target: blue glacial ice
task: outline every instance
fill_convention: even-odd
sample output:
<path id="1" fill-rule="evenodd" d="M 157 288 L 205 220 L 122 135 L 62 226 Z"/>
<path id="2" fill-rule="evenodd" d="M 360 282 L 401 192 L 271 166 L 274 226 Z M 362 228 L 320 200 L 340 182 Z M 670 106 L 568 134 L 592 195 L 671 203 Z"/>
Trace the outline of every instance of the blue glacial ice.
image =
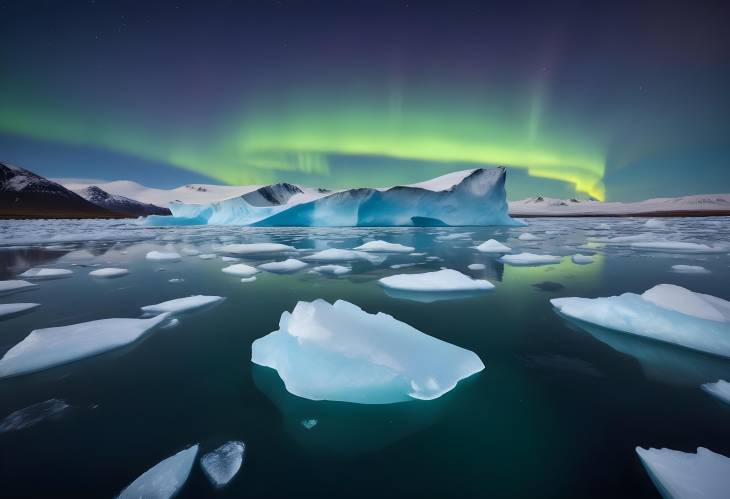
<path id="1" fill-rule="evenodd" d="M 423 220 L 430 220 L 429 225 L 461 226 L 510 225 L 516 226 L 525 224 L 509 217 L 505 189 L 506 172 L 504 168 L 467 170 L 457 183 L 433 181 L 414 186 L 398 186 L 387 189 L 360 188 L 331 193 L 307 202 L 266 206 L 255 206 L 246 201 L 244 197 L 237 197 L 209 204 L 170 203 L 171 216 L 148 216 L 144 222 L 148 225 L 200 225 L 209 224 L 226 225 L 285 226 L 413 226 L 423 225 Z"/>

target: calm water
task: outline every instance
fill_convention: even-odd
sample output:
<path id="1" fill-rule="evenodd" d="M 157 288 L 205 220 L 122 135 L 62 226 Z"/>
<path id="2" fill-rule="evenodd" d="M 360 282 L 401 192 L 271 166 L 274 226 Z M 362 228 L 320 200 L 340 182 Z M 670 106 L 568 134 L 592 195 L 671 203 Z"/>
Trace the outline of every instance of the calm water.
<path id="1" fill-rule="evenodd" d="M 117 222 L 0 222 L 0 279 L 8 279 L 34 265 L 75 270 L 71 278 L 41 281 L 36 290 L 0 297 L 0 303 L 32 301 L 43 305 L 27 314 L 0 321 L 0 354 L 21 340 L 33 329 L 114 317 L 140 317 L 140 307 L 192 294 L 224 295 L 228 299 L 214 308 L 180 316 L 178 327 L 156 330 L 134 346 L 35 374 L 0 381 L 0 419 L 20 408 L 56 397 L 72 406 L 58 416 L 22 430 L 0 433 L 0 478 L 4 497 L 112 497 L 154 464 L 196 442 L 205 453 L 230 440 L 243 440 L 248 447 L 243 469 L 227 488 L 214 492 L 197 463 L 179 497 L 560 497 L 659 497 L 633 450 L 638 445 L 693 451 L 699 445 L 730 456 L 730 408 L 698 389 L 701 383 L 730 377 L 730 362 L 610 331 L 583 331 L 555 315 L 548 299 L 563 296 L 604 296 L 645 290 L 658 283 L 671 283 L 730 300 L 728 252 L 704 255 L 639 252 L 623 246 L 598 244 L 597 239 L 652 231 L 657 237 L 730 245 L 730 222 L 722 219 L 673 219 L 665 229 L 647 229 L 641 219 L 532 219 L 528 228 L 322 229 L 253 229 L 229 227 L 144 228 Z M 384 311 L 428 334 L 477 352 L 487 367 L 437 400 L 375 406 L 311 401 L 288 394 L 275 371 L 250 364 L 251 341 L 276 329 L 281 312 L 315 298 L 348 300 L 369 312 Z M 287 275 L 262 273 L 250 284 L 219 270 L 229 263 L 186 256 L 178 263 L 150 262 L 143 257 L 150 250 L 197 248 L 206 253 L 220 243 L 273 241 L 304 249 L 351 248 L 375 238 L 413 246 L 425 256 L 392 255 L 381 264 L 355 263 L 351 274 L 334 278 L 303 272 Z M 491 281 L 497 289 L 480 296 L 426 303 L 388 296 L 376 283 L 380 276 L 437 269 L 443 266 Z M 559 265 L 515 268 L 470 248 L 492 237 L 520 251 L 560 255 L 595 254 L 592 265 L 575 265 L 567 258 Z M 116 279 L 93 279 L 86 274 L 96 265 L 127 267 L 132 274 Z M 670 272 L 673 264 L 703 265 L 710 274 L 690 275 Z M 533 243 L 516 239 L 524 231 L 544 238 Z M 244 259 L 250 265 L 284 258 Z M 300 422 L 315 418 L 319 424 L 308 430 Z M 467 270 L 471 263 L 485 263 L 486 270 Z M 404 263 L 420 264 L 396 270 L 389 266 Z M 470 233 L 450 241 L 442 236 Z"/>

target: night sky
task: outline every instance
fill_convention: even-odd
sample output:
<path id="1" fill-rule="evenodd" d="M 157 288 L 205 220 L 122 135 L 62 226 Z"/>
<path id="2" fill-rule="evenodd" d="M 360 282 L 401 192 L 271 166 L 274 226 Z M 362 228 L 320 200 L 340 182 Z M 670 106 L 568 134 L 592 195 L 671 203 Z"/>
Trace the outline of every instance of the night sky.
<path id="1" fill-rule="evenodd" d="M 64 1 L 0 1 L 0 158 L 53 178 L 133 179 L 151 186 L 171 187 L 190 182 L 231 183 L 295 182 L 324 187 L 380 186 L 419 181 L 454 170 L 493 165 L 511 166 L 507 187 L 511 199 L 536 195 L 593 197 L 617 200 L 730 191 L 730 9 L 725 2 L 521 2 L 315 1 Z"/>

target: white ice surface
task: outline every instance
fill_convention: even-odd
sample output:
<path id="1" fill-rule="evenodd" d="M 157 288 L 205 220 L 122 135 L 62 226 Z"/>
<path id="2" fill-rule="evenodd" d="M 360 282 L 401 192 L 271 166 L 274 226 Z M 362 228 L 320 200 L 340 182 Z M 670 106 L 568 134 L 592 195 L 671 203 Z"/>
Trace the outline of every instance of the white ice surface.
<path id="1" fill-rule="evenodd" d="M 371 241 L 353 249 L 358 251 L 373 252 L 400 253 L 408 253 L 413 252 L 415 248 L 394 243 L 392 243 L 380 240 Z"/>
<path id="2" fill-rule="evenodd" d="M 13 293 L 19 291 L 32 289 L 38 287 L 38 285 L 22 280 L 4 280 L 0 282 L 0 295 Z"/>
<path id="3" fill-rule="evenodd" d="M 0 318 L 30 310 L 41 305 L 37 303 L 7 303 L 5 304 L 0 304 Z"/>
<path id="4" fill-rule="evenodd" d="M 730 382 L 723 380 L 719 380 L 713 383 L 708 383 L 701 385 L 701 388 L 708 393 L 716 397 L 726 403 L 730 404 Z"/>
<path id="5" fill-rule="evenodd" d="M 349 273 L 352 269 L 350 267 L 338 265 L 331 264 L 327 265 L 317 266 L 313 268 L 313 271 L 324 274 L 337 275 L 341 275 Z"/>
<path id="6" fill-rule="evenodd" d="M 711 272 L 705 268 L 701 266 L 687 265 L 678 264 L 671 267 L 673 271 L 677 273 L 696 274 L 705 274 Z"/>
<path id="7" fill-rule="evenodd" d="M 491 239 L 475 247 L 478 251 L 486 253 L 507 253 L 511 252 L 511 248 L 493 239 Z"/>
<path id="8" fill-rule="evenodd" d="M 256 268 L 246 264 L 240 263 L 227 266 L 220 270 L 225 273 L 245 277 L 249 277 L 253 276 L 260 271 Z"/>
<path id="9" fill-rule="evenodd" d="M 369 262 L 375 264 L 382 263 L 386 257 L 370 254 L 366 252 L 342 249 L 330 248 L 304 257 L 303 260 L 322 262 L 353 261 L 360 260 Z"/>
<path id="10" fill-rule="evenodd" d="M 181 260 L 181 254 L 174 252 L 169 252 L 151 251 L 146 254 L 146 259 L 156 261 L 160 261 L 173 262 Z"/>
<path id="11" fill-rule="evenodd" d="M 220 247 L 219 251 L 223 253 L 227 253 L 239 255 L 251 255 L 277 253 L 290 252 L 298 251 L 294 247 L 277 243 L 248 243 L 246 244 L 228 244 Z"/>
<path id="12" fill-rule="evenodd" d="M 129 270 L 124 268 L 114 268 L 111 267 L 107 268 L 103 268 L 94 270 L 88 273 L 90 276 L 95 277 L 106 278 L 117 277 L 129 274 Z"/>
<path id="13" fill-rule="evenodd" d="M 242 466 L 245 452 L 245 443 L 238 441 L 230 441 L 211 452 L 206 454 L 201 457 L 200 462 L 202 469 L 215 488 L 225 487 L 235 476 Z"/>
<path id="14" fill-rule="evenodd" d="M 128 486 L 119 494 L 118 499 L 168 499 L 176 495 L 186 482 L 196 458 L 199 446 L 195 445 L 160 462 L 141 475 Z"/>
<path id="15" fill-rule="evenodd" d="M 38 279 L 50 279 L 55 278 L 68 277 L 73 274 L 73 271 L 66 269 L 44 268 L 31 268 L 18 276 L 25 278 Z"/>
<path id="16" fill-rule="evenodd" d="M 275 273 L 291 273 L 296 272 L 308 266 L 308 264 L 299 260 L 290 258 L 286 260 L 277 262 L 271 262 L 258 265 L 258 269 Z"/>
<path id="17" fill-rule="evenodd" d="M 493 289 L 495 287 L 489 281 L 485 280 L 474 279 L 455 270 L 451 269 L 442 269 L 438 271 L 424 273 L 404 274 L 399 274 L 382 278 L 378 281 L 381 286 L 391 289 L 403 291 L 441 292 L 458 291 L 476 291 Z"/>
<path id="18" fill-rule="evenodd" d="M 591 256 L 579 254 L 574 254 L 571 258 L 572 262 L 576 264 L 589 264 L 594 262 L 593 257 Z"/>
<path id="19" fill-rule="evenodd" d="M 527 252 L 511 255 L 504 255 L 499 259 L 503 262 L 512 265 L 536 265 L 560 263 L 563 258 L 559 256 L 547 255 L 540 255 Z"/>
<path id="20" fill-rule="evenodd" d="M 225 299 L 224 297 L 216 296 L 195 295 L 187 297 L 170 300 L 153 305 L 144 306 L 140 308 L 147 313 L 180 313 L 190 311 L 216 303 Z"/>

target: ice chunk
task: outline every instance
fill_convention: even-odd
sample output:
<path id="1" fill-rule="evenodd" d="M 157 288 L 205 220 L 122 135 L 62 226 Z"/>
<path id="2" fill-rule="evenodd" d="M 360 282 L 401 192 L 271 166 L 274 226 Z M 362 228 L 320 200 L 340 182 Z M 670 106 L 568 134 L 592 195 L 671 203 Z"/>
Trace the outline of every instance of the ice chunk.
<path id="1" fill-rule="evenodd" d="M 415 248 L 398 244 L 388 242 L 380 240 L 371 241 L 355 248 L 355 250 L 370 252 L 402 253 L 408 253 L 413 252 Z"/>
<path id="2" fill-rule="evenodd" d="M 664 221 L 656 219 L 648 219 L 644 224 L 645 227 L 649 228 L 658 229 L 662 229 L 666 228 L 666 224 Z"/>
<path id="3" fill-rule="evenodd" d="M 639 456 L 644 467 L 662 496 L 668 499 L 727 499 L 730 488 L 730 459 L 720 454 L 715 453 L 703 447 L 698 448 L 696 454 L 683 452 L 667 449 L 644 449 L 637 446 L 636 451 Z"/>
<path id="4" fill-rule="evenodd" d="M 70 405 L 63 400 L 57 399 L 50 399 L 15 411 L 4 418 L 0 424 L 0 433 L 21 430 L 35 425 L 45 420 L 52 419 L 59 417 Z"/>
<path id="5" fill-rule="evenodd" d="M 308 266 L 308 264 L 299 260 L 291 258 L 284 261 L 267 263 L 259 265 L 258 269 L 270 272 L 277 273 L 291 273 L 296 272 Z"/>
<path id="6" fill-rule="evenodd" d="M 208 260 L 213 259 L 217 257 L 217 255 L 213 253 L 209 253 L 205 254 L 202 254 L 198 255 L 199 258 L 203 260 Z"/>
<path id="7" fill-rule="evenodd" d="M 522 233 L 518 238 L 519 240 L 524 241 L 537 241 L 542 239 L 538 237 L 531 233 Z"/>
<path id="8" fill-rule="evenodd" d="M 184 279 L 182 278 L 172 278 L 168 280 L 168 282 L 173 283 L 177 283 L 184 282 Z"/>
<path id="9" fill-rule="evenodd" d="M 726 248 L 712 247 L 704 244 L 676 241 L 649 241 L 645 242 L 639 242 L 631 243 L 630 247 L 634 249 L 652 251 L 676 252 L 683 253 L 714 253 L 726 251 Z"/>
<path id="10" fill-rule="evenodd" d="M 31 310 L 41 305 L 37 303 L 8 303 L 6 304 L 0 304 L 0 318 L 16 315 Z"/>
<path id="11" fill-rule="evenodd" d="M 468 268 L 471 270 L 482 270 L 486 269 L 486 266 L 483 264 L 479 263 L 476 263 L 468 265 Z"/>
<path id="12" fill-rule="evenodd" d="M 589 264 L 594 262 L 593 257 L 591 256 L 579 254 L 574 254 L 571 258 L 573 263 L 578 264 Z"/>
<path id="13" fill-rule="evenodd" d="M 256 276 L 253 276 L 249 277 L 245 277 L 240 279 L 240 282 L 244 283 L 257 281 L 256 280 Z"/>
<path id="14" fill-rule="evenodd" d="M 373 255 L 366 252 L 341 249 L 329 248 L 304 257 L 303 260 L 306 260 L 322 262 L 351 261 L 361 260 L 376 264 L 382 263 L 385 259 L 383 256 Z"/>
<path id="15" fill-rule="evenodd" d="M 228 244 L 221 247 L 218 251 L 225 253 L 229 253 L 239 255 L 251 255 L 277 253 L 288 252 L 293 252 L 297 251 L 295 247 L 277 243 L 251 243 L 247 244 Z"/>
<path id="16" fill-rule="evenodd" d="M 20 274 L 20 277 L 36 279 L 48 279 L 68 277 L 72 275 L 73 271 L 66 269 L 44 268 L 32 268 Z"/>
<path id="17" fill-rule="evenodd" d="M 181 313 L 218 303 L 226 298 L 217 296 L 195 295 L 171 300 L 152 305 L 140 307 L 144 312 L 157 314 L 160 313 Z"/>
<path id="18" fill-rule="evenodd" d="M 671 267 L 673 271 L 677 273 L 694 274 L 703 274 L 711 272 L 705 268 L 701 266 L 685 265 L 678 264 Z"/>
<path id="19" fill-rule="evenodd" d="M 180 251 L 185 255 L 190 256 L 196 256 L 201 254 L 201 253 L 198 249 L 192 248 L 184 248 Z"/>
<path id="20" fill-rule="evenodd" d="M 221 259 L 222 261 L 227 262 L 235 262 L 240 261 L 240 258 L 227 256 L 222 256 Z"/>
<path id="21" fill-rule="evenodd" d="M 277 370 L 288 391 L 295 395 L 312 400 L 327 400 L 374 404 L 391 403 L 415 399 L 431 400 L 454 388 L 459 381 L 484 369 L 484 365 L 475 353 L 430 336 L 386 314 L 369 314 L 351 303 L 340 300 L 331 305 L 322 299 L 313 302 L 298 302 L 292 313 L 284 312 L 281 317 L 278 330 L 254 341 L 252 347 L 252 362 Z"/>
<path id="22" fill-rule="evenodd" d="M 523 265 L 539 265 L 560 263 L 563 258 L 559 256 L 547 255 L 540 255 L 527 252 L 511 255 L 505 255 L 500 258 L 500 261 L 514 266 Z"/>
<path id="23" fill-rule="evenodd" d="M 0 378 L 34 372 L 78 360 L 130 344 L 139 339 L 146 333 L 166 320 L 169 314 L 164 314 L 148 319 L 136 319 L 118 318 L 97 320 L 66 326 L 47 328 L 32 331 L 26 338 L 6 352 L 0 361 Z"/>
<path id="24" fill-rule="evenodd" d="M 474 279 L 455 270 L 451 269 L 440 269 L 442 270 L 432 272 L 412 274 L 399 274 L 379 279 L 379 284 L 384 287 L 396 290 L 405 291 L 432 292 L 469 291 L 490 290 L 495 287 L 489 281 Z"/>
<path id="25" fill-rule="evenodd" d="M 94 270 L 88 273 L 93 277 L 106 278 L 110 278 L 123 276 L 129 274 L 129 270 L 124 268 L 113 268 L 103 268 Z"/>
<path id="26" fill-rule="evenodd" d="M 204 472 L 214 487 L 219 488 L 223 487 L 229 483 L 239 471 L 243 463 L 245 451 L 245 443 L 238 441 L 230 441 L 213 451 L 202 456 L 200 463 Z"/>
<path id="27" fill-rule="evenodd" d="M 305 429 L 310 430 L 314 428 L 318 424 L 318 420 L 316 419 L 306 419 L 301 421 L 301 424 Z"/>
<path id="28" fill-rule="evenodd" d="M 151 251 L 146 254 L 146 259 L 156 261 L 160 261 L 175 262 L 181 260 L 181 254 L 174 252 L 169 252 Z"/>
<path id="29" fill-rule="evenodd" d="M 619 296 L 592 299 L 582 298 L 558 298 L 550 301 L 560 313 L 572 318 L 607 328 L 666 342 L 692 349 L 730 358 L 730 302 L 708 295 L 693 292 L 675 285 L 662 284 L 650 289 L 641 295 L 626 293 Z"/>
<path id="30" fill-rule="evenodd" d="M 16 292 L 23 291 L 39 287 L 38 285 L 22 280 L 5 280 L 0 282 L 0 295 L 9 294 Z"/>
<path id="31" fill-rule="evenodd" d="M 313 268 L 313 271 L 324 274 L 337 275 L 342 275 L 351 272 L 352 269 L 350 267 L 338 265 L 330 264 L 332 265 L 327 265 L 317 266 Z"/>
<path id="32" fill-rule="evenodd" d="M 506 253 L 511 252 L 511 248 L 493 239 L 491 239 L 475 247 L 478 251 L 486 253 Z"/>
<path id="33" fill-rule="evenodd" d="M 730 404 L 730 383 L 724 380 L 719 380 L 713 383 L 708 383 L 701 385 L 701 388 L 708 393 L 718 398 L 724 402 Z"/>
<path id="34" fill-rule="evenodd" d="M 471 239 L 473 232 L 466 232 L 464 233 L 454 233 L 442 235 L 437 236 L 435 239 L 441 241 L 464 240 Z"/>
<path id="35" fill-rule="evenodd" d="M 177 494 L 187 480 L 195 460 L 199 448 L 197 444 L 160 462 L 141 475 L 120 493 L 117 499 L 168 499 Z"/>
<path id="36" fill-rule="evenodd" d="M 222 272 L 238 276 L 246 277 L 250 277 L 258 273 L 259 271 L 257 268 L 241 263 L 228 266 L 222 269 Z"/>

